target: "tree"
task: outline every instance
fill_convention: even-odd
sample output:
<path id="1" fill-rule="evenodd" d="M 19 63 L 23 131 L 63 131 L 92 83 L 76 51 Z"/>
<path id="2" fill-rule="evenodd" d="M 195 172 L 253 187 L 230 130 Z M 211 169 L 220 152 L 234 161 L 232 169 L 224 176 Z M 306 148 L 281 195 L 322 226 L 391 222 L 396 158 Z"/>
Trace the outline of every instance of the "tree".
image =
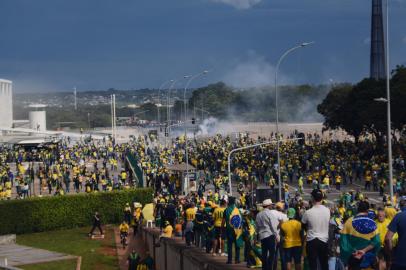
<path id="1" fill-rule="evenodd" d="M 406 100 L 406 67 L 402 65 L 397 67 L 392 73 L 393 75 L 391 81 L 391 115 L 393 128 L 397 131 L 403 131 L 404 129 L 406 118 L 406 108 L 405 104 Z"/>
<path id="2" fill-rule="evenodd" d="M 352 89 L 352 85 L 348 84 L 340 84 L 342 85 L 335 86 L 328 94 L 322 102 L 322 103 L 318 105 L 317 109 L 319 113 L 323 115 L 325 119 L 324 122 L 324 128 L 333 130 L 336 129 L 343 128 L 343 118 L 342 120 L 344 110 L 343 108 L 350 93 Z"/>
<path id="3" fill-rule="evenodd" d="M 324 127 L 331 130 L 341 128 L 357 139 L 362 135 L 373 134 L 379 142 L 383 142 L 383 139 L 386 134 L 387 123 L 386 116 L 386 103 L 377 101 L 378 98 L 386 97 L 386 88 L 385 80 L 378 80 L 367 78 L 354 85 L 341 85 L 332 89 L 327 96 L 318 107 L 318 112 L 325 117 Z M 398 66 L 392 73 L 391 84 L 391 101 L 392 125 L 393 131 L 401 131 L 406 123 L 406 109 L 404 105 L 406 102 L 406 68 L 402 66 Z"/>
<path id="4" fill-rule="evenodd" d="M 138 117 L 149 121 L 153 121 L 157 119 L 157 107 L 155 104 L 148 102 L 150 103 L 145 103 L 141 105 L 139 109 L 140 113 L 143 112 L 145 112 L 141 114 L 138 114 Z"/>
<path id="5" fill-rule="evenodd" d="M 205 110 L 215 117 L 224 118 L 228 116 L 229 109 L 231 108 L 237 97 L 237 93 L 233 91 L 230 87 L 226 86 L 223 82 L 220 82 L 215 84 L 211 84 L 206 87 L 200 88 L 194 91 L 189 101 L 189 108 L 193 108 L 193 106 L 201 107 L 203 105 Z"/>

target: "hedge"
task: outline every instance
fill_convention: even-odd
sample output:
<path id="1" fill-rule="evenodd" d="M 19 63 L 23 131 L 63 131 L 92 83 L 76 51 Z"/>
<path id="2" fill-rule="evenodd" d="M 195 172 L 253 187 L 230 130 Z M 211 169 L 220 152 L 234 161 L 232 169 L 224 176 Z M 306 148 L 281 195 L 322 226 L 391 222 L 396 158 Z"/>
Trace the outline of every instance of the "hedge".
<path id="1" fill-rule="evenodd" d="M 101 216 L 102 224 L 107 224 L 118 223 L 122 221 L 125 203 L 139 202 L 143 204 L 152 202 L 153 198 L 153 191 L 149 187 L 140 189 L 86 194 L 85 193 L 72 195 L 48 197 L 38 197 L 21 200 L 0 201 L 0 235 L 13 233 L 18 234 L 47 231 L 56 229 L 71 228 L 91 225 L 93 216 L 95 211 L 99 212 Z"/>

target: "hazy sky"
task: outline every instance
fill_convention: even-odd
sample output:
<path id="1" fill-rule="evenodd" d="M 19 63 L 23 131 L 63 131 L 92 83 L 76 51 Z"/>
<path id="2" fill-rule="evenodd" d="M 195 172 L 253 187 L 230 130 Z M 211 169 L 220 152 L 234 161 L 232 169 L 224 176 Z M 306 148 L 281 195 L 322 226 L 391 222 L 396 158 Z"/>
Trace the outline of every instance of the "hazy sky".
<path id="1" fill-rule="evenodd" d="M 286 83 L 327 83 L 331 79 L 336 82 L 346 81 L 355 82 L 369 74 L 369 45 L 371 0 L 0 0 L 0 78 L 13 79 L 15 91 L 19 92 L 71 90 L 74 85 L 81 90 L 104 89 L 112 87 L 119 89 L 156 88 L 164 81 L 208 69 L 213 70 L 207 77 L 194 81 L 192 87 L 222 80 L 234 86 L 259 86 L 273 83 L 275 63 L 284 50 L 304 41 L 315 41 L 316 43 L 289 56 L 281 67 L 282 81 Z M 392 5 L 390 18 L 391 66 L 406 63 L 406 0 L 390 0 Z"/>

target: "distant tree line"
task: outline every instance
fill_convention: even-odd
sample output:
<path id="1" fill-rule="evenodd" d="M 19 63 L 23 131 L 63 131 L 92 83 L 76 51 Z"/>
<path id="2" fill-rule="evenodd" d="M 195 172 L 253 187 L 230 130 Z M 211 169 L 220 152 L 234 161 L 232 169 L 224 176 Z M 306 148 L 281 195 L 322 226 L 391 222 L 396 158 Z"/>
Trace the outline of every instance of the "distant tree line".
<path id="1" fill-rule="evenodd" d="M 227 85 L 223 81 L 193 90 L 187 93 L 187 107 L 189 119 L 194 118 L 198 121 L 210 117 L 214 117 L 220 120 L 235 121 L 275 121 L 275 91 L 273 87 L 237 89 Z M 331 87 L 324 85 L 299 85 L 297 86 L 282 86 L 278 87 L 280 121 L 291 122 L 311 122 L 316 121 L 320 122 L 324 119 L 317 111 L 317 105 L 321 102 Z M 67 127 L 76 128 L 111 127 L 111 116 L 110 105 L 88 105 L 79 103 L 78 110 L 74 110 L 71 104 L 63 106 L 46 108 L 48 129 L 54 129 Z M 120 97 L 116 107 L 117 117 L 126 117 L 154 121 L 158 120 L 158 109 L 161 122 L 165 122 L 167 118 L 166 93 L 162 90 L 160 101 L 162 105 L 158 108 L 153 100 L 144 103 L 135 108 L 128 107 L 130 94 L 123 91 L 111 89 L 107 93 L 114 93 Z M 177 90 L 171 93 L 171 119 L 177 121 L 184 121 L 184 102 L 181 93 Z M 17 103 L 14 107 L 14 119 L 27 119 L 29 109 Z M 155 90 L 145 90 L 141 91 L 146 95 L 152 92 L 159 93 Z M 87 92 L 80 97 L 92 98 L 91 93 Z M 98 91 L 94 95 L 106 95 L 106 91 L 102 92 Z"/>

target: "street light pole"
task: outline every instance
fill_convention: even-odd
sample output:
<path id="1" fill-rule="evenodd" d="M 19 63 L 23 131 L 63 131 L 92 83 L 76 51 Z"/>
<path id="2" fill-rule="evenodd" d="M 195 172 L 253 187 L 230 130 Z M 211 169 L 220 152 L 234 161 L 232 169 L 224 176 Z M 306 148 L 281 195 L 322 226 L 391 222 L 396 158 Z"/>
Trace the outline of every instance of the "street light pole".
<path id="1" fill-rule="evenodd" d="M 88 123 L 88 128 L 90 131 L 90 112 L 87 113 Z"/>
<path id="2" fill-rule="evenodd" d="M 160 85 L 162 86 L 159 87 L 158 96 L 157 112 L 157 120 L 159 126 L 160 124 L 160 104 L 161 106 L 160 101 L 160 93 L 162 89 L 164 86 L 165 85 L 173 80 L 168 80 L 170 81 L 166 81 Z"/>
<path id="3" fill-rule="evenodd" d="M 282 184 L 280 164 L 280 150 L 279 123 L 279 114 L 278 99 L 277 78 L 280 65 L 283 60 L 287 55 L 296 50 L 305 47 L 314 43 L 315 42 L 306 42 L 298 45 L 287 50 L 279 59 L 276 67 L 275 76 L 275 96 L 276 118 L 276 129 L 277 151 L 277 156 L 278 176 L 279 200 L 281 200 L 282 194 Z"/>
<path id="4" fill-rule="evenodd" d="M 242 147 L 236 148 L 231 150 L 228 155 L 228 172 L 229 190 L 229 195 L 232 196 L 232 192 L 231 175 L 231 155 L 236 152 L 239 151 L 257 147 L 261 146 L 266 145 L 277 143 L 277 144 L 279 143 L 279 139 L 275 140 L 272 140 L 267 142 L 259 143 Z M 297 141 L 300 139 L 298 138 L 294 138 L 292 139 L 288 139 L 285 141 Z"/>
<path id="5" fill-rule="evenodd" d="M 189 79 L 186 84 L 184 90 L 184 112 L 185 110 L 184 117 L 184 127 L 185 147 L 186 167 L 186 173 L 187 177 L 186 181 L 187 183 L 187 187 L 189 190 L 190 184 L 188 170 L 189 172 L 189 167 L 188 148 L 187 127 L 187 125 L 186 127 L 188 115 L 187 110 L 186 93 L 187 89 L 192 81 L 197 78 L 208 73 L 207 69 L 206 71 L 205 69 L 204 71 L 194 75 L 190 76 L 184 76 L 185 80 L 186 78 L 190 78 Z"/>
<path id="6" fill-rule="evenodd" d="M 75 85 L 74 90 L 74 108 L 76 112 L 77 109 L 77 90 Z"/>
<path id="7" fill-rule="evenodd" d="M 392 205 L 394 205 L 394 200 L 393 179 L 392 155 L 392 146 L 391 125 L 391 121 L 390 86 L 390 70 L 389 63 L 390 65 L 389 58 L 389 0 L 386 0 L 386 86 L 387 98 L 386 96 L 387 102 L 387 136 L 388 156 L 389 178 L 390 189 L 390 193 Z"/>
<path id="8" fill-rule="evenodd" d="M 170 88 L 168 89 L 167 98 L 167 124 L 169 127 L 170 123 L 170 94 L 171 90 L 174 86 L 177 81 L 178 80 L 170 80 L 171 84 Z M 169 135 L 169 130 L 167 131 L 168 133 Z"/>

